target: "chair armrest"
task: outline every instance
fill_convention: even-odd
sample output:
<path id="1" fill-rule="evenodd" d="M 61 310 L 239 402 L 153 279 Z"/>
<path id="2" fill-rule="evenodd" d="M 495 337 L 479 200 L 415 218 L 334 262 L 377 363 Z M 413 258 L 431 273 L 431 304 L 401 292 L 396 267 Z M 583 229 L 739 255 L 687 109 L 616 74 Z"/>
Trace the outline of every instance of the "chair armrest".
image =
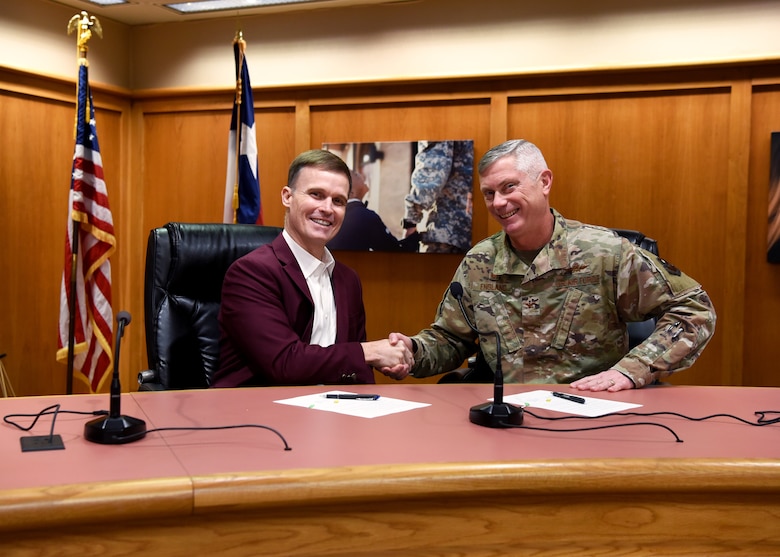
<path id="1" fill-rule="evenodd" d="M 147 369 L 139 372 L 137 379 L 139 384 L 139 391 L 159 391 L 166 390 L 162 383 L 157 380 L 156 373 L 152 370 Z"/>

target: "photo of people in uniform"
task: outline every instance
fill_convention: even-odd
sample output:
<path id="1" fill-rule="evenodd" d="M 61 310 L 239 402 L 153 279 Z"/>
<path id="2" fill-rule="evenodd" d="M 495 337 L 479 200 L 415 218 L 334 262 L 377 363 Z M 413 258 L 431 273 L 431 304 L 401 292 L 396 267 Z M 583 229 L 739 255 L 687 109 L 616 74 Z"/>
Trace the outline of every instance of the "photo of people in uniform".
<path id="1" fill-rule="evenodd" d="M 322 148 L 340 156 L 352 170 L 352 188 L 343 225 L 339 233 L 328 245 L 331 250 L 398 251 L 428 253 L 465 253 L 472 246 L 472 202 L 474 159 L 473 140 L 421 140 L 409 142 L 327 143 Z"/>

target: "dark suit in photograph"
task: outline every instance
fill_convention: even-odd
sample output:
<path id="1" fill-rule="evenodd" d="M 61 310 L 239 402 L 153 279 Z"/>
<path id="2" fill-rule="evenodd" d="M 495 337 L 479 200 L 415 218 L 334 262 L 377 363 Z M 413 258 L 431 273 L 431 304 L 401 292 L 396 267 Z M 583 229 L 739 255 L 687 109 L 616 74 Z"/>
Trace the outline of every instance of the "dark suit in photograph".
<path id="1" fill-rule="evenodd" d="M 381 218 L 376 212 L 370 209 L 361 201 L 357 199 L 349 199 L 343 223 L 339 232 L 328 244 L 328 249 L 341 250 L 372 251 L 401 251 L 416 252 L 418 247 L 419 234 L 399 240 L 390 232 Z"/>
<path id="2" fill-rule="evenodd" d="M 220 366 L 214 378 L 213 387 L 233 387 L 245 385 L 285 385 L 375 383 L 372 367 L 366 364 L 360 343 L 366 340 L 365 317 L 361 283 L 356 272 L 337 261 L 331 277 L 337 313 L 336 343 L 327 347 L 310 344 L 313 322 L 314 305 L 304 275 L 284 238 L 281 234 L 271 243 L 258 248 L 235 262 L 225 276 L 219 319 L 220 329 Z"/>

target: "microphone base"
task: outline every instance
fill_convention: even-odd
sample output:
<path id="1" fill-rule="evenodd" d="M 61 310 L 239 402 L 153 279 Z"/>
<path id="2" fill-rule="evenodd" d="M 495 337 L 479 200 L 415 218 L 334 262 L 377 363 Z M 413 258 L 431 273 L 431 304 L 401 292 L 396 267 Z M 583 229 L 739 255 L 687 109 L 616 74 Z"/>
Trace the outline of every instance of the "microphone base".
<path id="1" fill-rule="evenodd" d="M 92 420 L 85 424 L 84 435 L 87 440 L 95 443 L 106 444 L 120 444 L 127 443 L 139 440 L 145 437 L 147 429 L 145 421 L 129 416 L 121 415 L 116 417 L 103 417 Z"/>
<path id="2" fill-rule="evenodd" d="M 506 428 L 514 426 L 520 426 L 523 422 L 523 409 L 518 406 L 506 403 L 487 403 L 471 407 L 469 414 L 469 418 L 470 422 L 484 427 L 499 428 Z"/>

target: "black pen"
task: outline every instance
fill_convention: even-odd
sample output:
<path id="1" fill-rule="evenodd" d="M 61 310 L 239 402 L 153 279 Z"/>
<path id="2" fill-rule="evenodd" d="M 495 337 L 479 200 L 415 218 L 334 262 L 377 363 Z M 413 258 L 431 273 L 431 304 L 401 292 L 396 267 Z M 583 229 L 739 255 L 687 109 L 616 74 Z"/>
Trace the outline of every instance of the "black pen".
<path id="1" fill-rule="evenodd" d="M 566 400 L 577 403 L 583 404 L 585 403 L 585 399 L 581 397 L 559 392 L 552 392 L 553 396 Z"/>
<path id="2" fill-rule="evenodd" d="M 337 394 L 329 393 L 331 394 L 326 394 L 326 398 L 331 399 L 361 400 L 376 400 L 380 398 L 380 395 L 376 394 Z"/>

